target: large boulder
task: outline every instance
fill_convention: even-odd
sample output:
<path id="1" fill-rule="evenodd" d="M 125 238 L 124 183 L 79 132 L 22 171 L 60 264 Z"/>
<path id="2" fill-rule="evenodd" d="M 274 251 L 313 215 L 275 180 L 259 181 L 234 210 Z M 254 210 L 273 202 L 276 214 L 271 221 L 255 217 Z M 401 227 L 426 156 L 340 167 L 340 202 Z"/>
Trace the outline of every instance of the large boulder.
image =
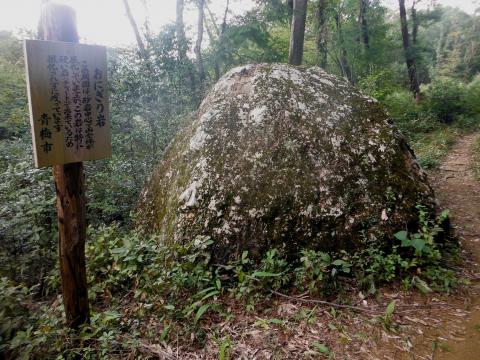
<path id="1" fill-rule="evenodd" d="M 268 248 L 284 246 L 290 255 L 305 247 L 328 250 L 363 248 L 366 243 L 382 245 L 392 238 L 392 234 L 415 224 L 417 217 L 416 205 L 421 203 L 433 210 L 433 193 L 404 138 L 395 128 L 379 104 L 342 79 L 327 73 L 319 68 L 301 68 L 278 64 L 274 65 L 260 64 L 235 68 L 222 77 L 210 92 L 189 124 L 172 142 L 141 196 L 139 218 L 142 227 L 157 233 L 167 242 L 187 242 L 199 235 L 210 236 L 214 241 L 213 253 L 216 261 L 224 262 L 247 250 L 257 259 Z"/>

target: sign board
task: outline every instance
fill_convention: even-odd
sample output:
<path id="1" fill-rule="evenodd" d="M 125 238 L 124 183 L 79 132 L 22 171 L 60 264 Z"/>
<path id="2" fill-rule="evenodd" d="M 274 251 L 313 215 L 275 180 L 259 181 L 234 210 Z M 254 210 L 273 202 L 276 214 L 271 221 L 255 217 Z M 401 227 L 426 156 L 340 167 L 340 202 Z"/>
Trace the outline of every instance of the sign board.
<path id="1" fill-rule="evenodd" d="M 64 42 L 32 40 L 25 40 L 24 47 L 32 134 L 35 164 L 38 167 L 63 164 L 103 158 L 111 156 L 111 147 L 108 94 L 106 51 L 106 47 Z"/>

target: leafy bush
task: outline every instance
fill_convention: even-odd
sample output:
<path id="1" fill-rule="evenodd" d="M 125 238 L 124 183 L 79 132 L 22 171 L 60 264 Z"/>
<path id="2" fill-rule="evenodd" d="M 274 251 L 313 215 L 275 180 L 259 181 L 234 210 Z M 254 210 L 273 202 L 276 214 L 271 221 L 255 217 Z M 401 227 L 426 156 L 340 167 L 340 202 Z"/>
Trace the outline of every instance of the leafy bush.
<path id="1" fill-rule="evenodd" d="M 402 132 L 405 135 L 411 140 L 415 140 L 421 134 L 429 133 L 438 127 L 438 123 L 430 113 L 417 104 L 411 93 L 405 90 L 400 90 L 387 95 L 382 102 L 395 123 Z"/>
<path id="2" fill-rule="evenodd" d="M 480 115 L 480 73 L 469 83 L 466 89 L 465 101 L 466 103 L 466 109 L 473 115 L 479 117 Z"/>
<path id="3" fill-rule="evenodd" d="M 29 321 L 30 315 L 28 309 L 25 305 L 25 302 L 28 295 L 28 288 L 21 286 L 15 285 L 5 277 L 0 279 L 0 355 L 5 352 L 8 348 L 7 344 L 13 339 L 14 339 L 18 331 L 26 327 Z"/>
<path id="4" fill-rule="evenodd" d="M 466 88 L 464 84 L 456 80 L 448 78 L 437 78 L 427 87 L 424 93 L 425 97 L 424 106 L 426 110 L 433 114 L 439 121 L 447 124 L 451 123 L 461 114 L 465 113 L 466 109 L 465 97 L 466 93 Z"/>
<path id="5" fill-rule="evenodd" d="M 379 101 L 383 101 L 392 94 L 397 93 L 401 91 L 398 85 L 395 72 L 391 69 L 387 68 L 388 69 L 381 69 L 373 71 L 368 75 L 359 80 L 358 86 L 366 93 Z M 411 93 L 409 98 L 412 98 Z"/>
<path id="6" fill-rule="evenodd" d="M 54 263 L 57 239 L 56 235 L 57 223 L 55 211 L 55 194 L 52 173 L 47 169 L 34 169 L 29 151 L 31 146 L 25 146 L 24 140 L 18 139 L 9 141 L 4 140 L 0 142 L 0 200 L 0 239 L 0 262 L 2 266 L 0 270 L 0 276 L 8 276 L 16 281 L 24 282 L 30 286 L 41 282 L 43 276 L 50 270 Z M 38 292 L 42 292 L 41 286 Z"/>
<path id="7" fill-rule="evenodd" d="M 411 93 L 405 90 L 399 90 L 401 91 L 396 91 L 386 96 L 383 102 L 385 106 L 392 118 L 396 120 L 401 122 L 417 118 L 419 113 L 419 110 L 416 105 L 413 97 Z"/>
<path id="8" fill-rule="evenodd" d="M 25 75 L 23 64 L 22 45 L 20 40 L 16 38 L 10 33 L 4 31 L 0 31 L 0 125 L 0 139 L 7 139 L 25 132 L 28 128 L 28 120 Z"/>
<path id="9" fill-rule="evenodd" d="M 336 292 L 341 288 L 340 283 L 339 276 L 344 275 L 351 275 L 351 265 L 349 257 L 344 255 L 345 259 L 339 258 L 334 258 L 329 254 L 324 252 L 311 250 L 303 250 L 301 253 L 300 266 L 295 269 L 296 277 L 296 284 L 299 289 L 306 288 L 312 294 L 316 295 L 320 294 L 326 296 Z"/>
<path id="10" fill-rule="evenodd" d="M 480 137 L 478 137 L 476 143 L 474 147 L 473 165 L 473 169 L 477 179 L 480 179 Z"/>
<path id="11" fill-rule="evenodd" d="M 396 241 L 388 249 L 370 248 L 354 255 L 354 263 L 357 267 L 356 271 L 361 275 L 361 285 L 366 288 L 372 293 L 376 291 L 376 285 L 398 279 L 408 288 L 415 286 L 425 292 L 431 291 L 430 286 L 435 290 L 448 291 L 459 283 L 451 267 L 458 261 L 458 247 L 456 243 L 451 241 L 444 241 L 449 237 L 442 233 L 448 228 L 448 211 L 444 211 L 435 219 L 429 219 L 423 206 L 418 205 L 419 217 L 419 227 L 418 232 L 410 233 L 404 230 L 400 231 L 395 234 Z"/>

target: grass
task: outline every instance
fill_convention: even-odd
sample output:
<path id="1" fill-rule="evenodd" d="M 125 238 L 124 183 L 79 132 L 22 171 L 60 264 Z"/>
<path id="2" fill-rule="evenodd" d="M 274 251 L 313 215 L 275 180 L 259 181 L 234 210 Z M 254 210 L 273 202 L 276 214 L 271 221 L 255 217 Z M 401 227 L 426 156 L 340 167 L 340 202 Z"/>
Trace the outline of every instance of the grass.
<path id="1" fill-rule="evenodd" d="M 416 136 L 415 139 L 411 141 L 411 145 L 414 150 L 420 165 L 425 169 L 432 169 L 438 167 L 451 148 L 455 143 L 459 135 L 465 131 L 453 126 L 444 126 L 431 132 Z"/>
<path id="2" fill-rule="evenodd" d="M 474 148 L 473 169 L 478 180 L 479 178 L 480 180 L 480 135 L 477 139 L 477 140 L 476 144 Z"/>

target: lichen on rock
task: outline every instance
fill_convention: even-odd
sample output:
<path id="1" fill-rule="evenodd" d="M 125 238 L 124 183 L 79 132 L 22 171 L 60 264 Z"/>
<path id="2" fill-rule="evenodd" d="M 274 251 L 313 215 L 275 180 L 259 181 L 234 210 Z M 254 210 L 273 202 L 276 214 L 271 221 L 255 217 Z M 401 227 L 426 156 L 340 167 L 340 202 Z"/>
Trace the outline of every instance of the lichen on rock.
<path id="1" fill-rule="evenodd" d="M 245 65 L 234 69 L 223 76 L 206 97 L 192 121 L 174 139 L 142 194 L 138 217 L 142 227 L 159 234 L 164 242 L 187 242 L 199 235 L 210 236 L 214 241 L 214 258 L 222 263 L 248 250 L 253 257 L 258 257 L 271 247 L 285 246 L 290 255 L 305 247 L 328 250 L 352 249 L 364 246 L 366 241 L 384 244 L 394 232 L 412 225 L 416 220 L 416 205 L 421 202 L 433 210 L 433 193 L 405 140 L 376 101 L 364 95 L 349 83 L 318 68 L 301 68 L 278 64 Z"/>

